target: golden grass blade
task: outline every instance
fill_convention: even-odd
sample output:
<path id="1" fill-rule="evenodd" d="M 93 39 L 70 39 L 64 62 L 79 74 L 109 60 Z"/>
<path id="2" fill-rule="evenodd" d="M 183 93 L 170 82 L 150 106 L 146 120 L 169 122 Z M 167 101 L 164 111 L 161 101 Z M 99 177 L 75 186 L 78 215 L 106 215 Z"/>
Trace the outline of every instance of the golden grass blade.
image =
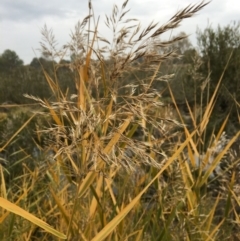
<path id="1" fill-rule="evenodd" d="M 213 240 L 213 237 L 217 232 L 223 223 L 224 223 L 225 219 L 224 219 L 216 226 L 208 237 L 208 238 L 204 240 L 206 241 Z"/>
<path id="2" fill-rule="evenodd" d="M 186 191 L 186 198 L 187 196 L 189 210 L 193 210 L 195 209 L 197 204 L 196 195 L 194 191 L 192 191 L 192 185 L 194 181 L 192 174 L 189 167 L 188 162 L 183 162 L 185 161 L 180 160 L 180 164 L 182 176 L 183 184 L 184 182 L 184 187 Z M 191 179 L 191 183 L 190 181 Z"/>
<path id="3" fill-rule="evenodd" d="M 196 193 L 195 192 L 190 189 L 192 188 L 188 188 L 186 196 L 187 196 L 188 204 L 188 210 L 189 212 L 193 212 L 194 213 L 199 211 L 196 208 L 198 204 L 197 199 Z"/>
<path id="4" fill-rule="evenodd" d="M 45 102 L 45 103 L 48 108 L 53 119 L 57 125 L 62 126 L 63 124 L 59 118 L 57 114 L 54 110 L 49 104 L 46 99 Z"/>
<path id="5" fill-rule="evenodd" d="M 161 66 L 162 62 L 159 62 L 158 66 L 157 67 L 154 72 L 154 73 L 151 78 L 150 83 L 148 86 L 148 87 L 145 92 L 147 92 L 151 86 L 156 77 L 159 72 L 159 70 Z"/>
<path id="6" fill-rule="evenodd" d="M 204 222 L 203 220 L 202 226 L 206 227 L 203 229 L 207 231 L 208 232 L 209 232 L 211 227 L 213 223 L 213 220 L 215 212 L 216 209 L 220 199 L 220 198 L 219 194 L 218 197 L 217 197 L 213 207 L 212 208 L 209 214 L 205 220 Z"/>
<path id="7" fill-rule="evenodd" d="M 144 229 L 142 229 L 138 231 L 138 234 L 135 240 L 135 241 L 139 241 L 142 240 L 143 230 Z"/>
<path id="8" fill-rule="evenodd" d="M 89 76 L 88 72 L 90 68 L 90 64 L 92 52 L 93 46 L 96 38 L 97 30 L 97 25 L 94 32 L 94 33 L 92 42 L 86 57 L 85 64 L 80 66 L 79 72 L 79 76 L 78 93 L 78 108 L 80 108 L 85 111 L 86 109 L 85 91 L 86 90 L 85 83 L 86 82 L 89 80 Z"/>
<path id="9" fill-rule="evenodd" d="M 238 205 L 239 206 L 240 206 L 240 202 L 239 197 L 237 197 L 235 193 L 230 189 L 231 190 L 229 190 L 234 198 Z M 239 218 L 239 220 L 240 220 L 240 219 Z"/>
<path id="10" fill-rule="evenodd" d="M 235 182 L 236 184 L 235 172 L 233 172 L 230 183 L 228 187 L 228 195 L 225 207 L 224 217 L 227 218 L 225 219 L 229 218 L 229 214 L 232 207 L 232 192 Z"/>
<path id="11" fill-rule="evenodd" d="M 104 93 L 104 97 L 106 97 L 108 92 L 108 90 L 106 80 L 106 75 L 104 69 L 104 64 L 102 60 L 100 59 L 99 58 L 101 65 L 101 70 L 100 68 L 101 72 L 101 77 L 103 85 Z"/>
<path id="12" fill-rule="evenodd" d="M 93 241 L 101 241 L 105 239 L 115 228 L 125 217 L 133 208 L 137 203 L 140 199 L 143 194 L 158 176 L 158 175 L 139 193 L 134 199 L 133 199 L 131 203 L 126 206 L 120 213 L 103 228 L 92 240 Z M 160 172 L 159 176 L 161 174 Z"/>
<path id="13" fill-rule="evenodd" d="M 138 239 L 142 236 L 143 230 L 141 229 L 142 230 L 138 230 L 133 232 L 127 236 L 125 240 L 129 240 L 129 238 L 137 234 L 136 240 L 140 240 Z"/>
<path id="14" fill-rule="evenodd" d="M 85 66 L 80 66 L 79 77 L 78 95 L 78 108 L 79 108 L 85 111 L 86 109 L 85 95 L 84 88 L 85 82 L 88 77 L 87 78 L 87 73 L 85 73 Z"/>
<path id="15" fill-rule="evenodd" d="M 196 163 L 195 158 L 193 154 L 193 152 L 189 144 L 188 146 L 188 155 L 190 162 L 192 166 L 192 167 L 196 168 Z"/>
<path id="16" fill-rule="evenodd" d="M 84 80 L 87 81 L 88 81 L 88 70 L 90 66 L 91 57 L 93 48 L 96 38 L 97 34 L 97 30 L 99 21 L 99 17 L 98 19 L 97 24 L 95 27 L 95 29 L 93 39 L 91 44 L 91 48 L 90 46 L 89 51 L 86 57 L 86 63 L 84 67 Z"/>
<path id="17" fill-rule="evenodd" d="M 110 102 L 107 107 L 106 109 L 105 118 L 105 123 L 103 125 L 102 131 L 105 136 L 106 134 L 108 129 L 109 121 L 108 119 L 112 112 L 113 100 L 113 98 L 111 98 Z"/>
<path id="18" fill-rule="evenodd" d="M 51 188 L 49 189 L 52 195 L 52 196 L 54 199 L 58 207 L 61 212 L 63 217 L 66 222 L 67 226 L 69 223 L 70 218 L 68 213 L 67 211 L 61 203 L 63 201 L 59 200 L 59 199 L 56 195 L 53 189 Z"/>
<path id="19" fill-rule="evenodd" d="M 19 197 L 18 198 L 18 199 L 15 203 L 16 206 L 22 199 L 23 201 L 24 197 L 25 199 L 28 193 L 31 188 L 32 187 L 29 188 L 23 192 L 23 194 Z M 9 214 L 8 210 L 7 212 L 4 213 L 0 218 L 0 224 L 6 219 Z"/>
<path id="20" fill-rule="evenodd" d="M 5 180 L 3 170 L 2 165 L 0 165 L 0 169 L 1 183 L 0 196 L 6 198 L 7 198 L 7 194 Z"/>
<path id="21" fill-rule="evenodd" d="M 219 140 L 221 136 L 228 121 L 230 114 L 230 112 L 225 119 L 222 125 L 221 126 L 220 131 L 219 129 L 218 133 L 216 137 L 216 140 Z"/>
<path id="22" fill-rule="evenodd" d="M 181 207 L 183 203 L 184 202 L 180 201 L 173 207 L 172 208 L 171 213 L 170 213 L 168 218 L 165 222 L 164 227 L 158 238 L 160 239 L 158 240 L 165 240 L 168 232 L 171 227 L 170 226 L 172 222 L 176 216 L 176 214 L 179 208 L 181 208 Z"/>
<path id="23" fill-rule="evenodd" d="M 114 207 L 116 208 L 116 212 L 119 213 L 120 211 L 118 206 L 117 203 L 115 196 L 113 192 L 113 189 L 111 187 L 111 183 L 109 179 L 107 178 L 105 178 L 106 183 L 107 185 L 107 189 L 104 190 L 107 190 L 108 189 L 112 200 L 113 202 Z"/>
<path id="24" fill-rule="evenodd" d="M 210 102 L 208 104 L 204 114 L 203 117 L 202 121 L 200 125 L 200 134 L 201 132 L 202 134 L 206 127 L 212 112 L 214 106 L 215 98 L 217 94 L 221 83 L 224 75 L 229 63 L 233 53 L 233 49 L 232 51 L 225 66 L 221 76 L 220 78 L 213 94 L 211 97 Z"/>
<path id="25" fill-rule="evenodd" d="M 0 152 L 2 152 L 11 142 L 27 125 L 37 114 L 36 112 L 35 114 L 34 114 L 18 129 L 18 131 L 16 131 L 12 137 L 8 140 L 4 146 L 0 148 Z"/>
<path id="26" fill-rule="evenodd" d="M 119 129 L 115 134 L 106 147 L 105 146 L 104 153 L 109 154 L 111 151 L 114 145 L 118 142 L 121 135 L 126 129 L 129 125 L 133 117 L 134 116 L 130 115 L 129 116 L 120 127 Z"/>
<path id="27" fill-rule="evenodd" d="M 56 92 L 58 88 L 57 86 L 52 79 L 44 69 L 42 66 L 42 68 L 43 72 L 46 79 L 49 85 L 52 92 L 52 93 L 56 93 Z"/>
<path id="28" fill-rule="evenodd" d="M 168 82 L 168 86 L 169 92 L 171 96 L 171 98 L 174 104 L 176 110 L 182 123 L 184 124 L 184 122 L 181 114 L 176 102 L 175 98 L 173 94 L 170 86 Z M 191 139 L 190 138 L 190 143 L 192 148 L 193 148 L 194 153 L 196 153 L 196 155 L 199 155 L 199 153 L 193 140 Z M 187 126 L 184 126 L 184 130 L 187 138 L 188 138 L 190 134 L 187 128 L 185 127 Z"/>
<path id="29" fill-rule="evenodd" d="M 177 150 L 171 158 L 169 158 L 169 159 L 162 168 L 143 190 L 124 208 L 121 212 L 104 227 L 92 240 L 93 241 L 101 241 L 105 239 L 116 227 L 126 216 L 133 208 L 139 201 L 141 197 L 146 191 L 163 172 L 176 158 L 183 150 L 188 143 L 190 139 L 195 134 L 195 130 L 184 142 Z"/>
<path id="30" fill-rule="evenodd" d="M 56 230 L 50 226 L 50 225 L 34 216 L 23 209 L 5 199 L 1 197 L 0 198 L 0 206 L 5 209 L 26 219 L 38 226 L 42 228 L 46 231 L 61 239 L 67 239 L 66 235 Z"/>
<path id="31" fill-rule="evenodd" d="M 124 122 L 117 132 L 115 134 L 103 151 L 105 154 L 109 154 L 115 144 L 118 142 L 121 135 L 126 129 L 129 125 L 132 118 L 132 116 L 129 116 Z M 98 174 L 97 172 L 91 171 L 93 172 L 88 172 L 87 176 L 85 178 L 82 183 L 79 187 L 78 196 L 80 197 L 86 192 L 90 185 L 91 185 Z M 97 167 L 101 170 L 104 164 L 104 163 L 101 158 L 98 159 Z"/>
<path id="32" fill-rule="evenodd" d="M 191 109 L 187 99 L 185 99 L 185 102 L 187 105 L 188 110 L 193 124 L 194 128 L 197 128 L 197 123 L 196 123 L 198 115 L 197 107 L 195 105 L 193 112 Z"/>
<path id="33" fill-rule="evenodd" d="M 101 197 L 102 195 L 102 190 L 103 180 L 104 182 L 103 177 L 103 175 L 99 174 L 101 175 L 98 175 L 97 186 L 95 190 L 95 191 L 97 198 L 93 198 L 90 206 L 90 217 L 91 219 L 94 215 L 97 207 L 98 201 Z M 98 197 L 98 200 L 97 199 Z"/>
<path id="34" fill-rule="evenodd" d="M 90 171 L 84 179 L 81 185 L 79 185 L 78 196 L 79 198 L 83 196 L 86 191 L 87 191 L 89 187 L 93 182 L 97 175 L 98 174 L 94 171 Z"/>
<path id="35" fill-rule="evenodd" d="M 219 140 L 220 140 L 220 138 L 223 132 L 228 120 L 230 113 L 229 113 L 227 117 L 225 119 L 222 125 L 221 126 L 220 130 L 219 130 L 215 140 L 216 140 L 216 142 Z M 209 150 L 206 154 L 205 158 L 202 160 L 202 164 L 203 164 L 202 166 L 203 168 L 208 164 L 209 160 L 211 154 Z M 215 148 L 215 146 L 211 147 L 214 148 Z M 217 143 L 215 143 L 216 146 Z"/>
<path id="36" fill-rule="evenodd" d="M 229 142 L 226 146 L 218 155 L 207 170 L 199 183 L 199 187 L 201 187 L 207 180 L 212 173 L 213 171 L 219 163 L 221 159 L 222 159 L 225 154 L 229 149 L 234 142 L 236 141 L 240 134 L 240 130 Z"/>
<path id="37" fill-rule="evenodd" d="M 79 172 L 78 171 L 78 167 L 70 154 L 71 153 L 66 153 L 67 157 L 68 157 L 69 161 L 71 164 L 72 168 L 73 168 L 75 173 Z M 60 156 L 59 157 L 59 162 L 62 168 L 67 170 L 66 171 L 68 170 L 68 172 L 67 172 L 69 177 L 70 177 L 70 173 L 68 169 L 66 166 L 66 165 Z"/>
<path id="38" fill-rule="evenodd" d="M 78 108 L 83 108 L 81 109 L 86 110 L 86 102 L 87 100 L 90 105 L 91 110 L 94 110 L 94 108 L 92 104 L 92 100 L 90 94 L 89 94 L 87 89 L 86 86 L 84 79 L 84 70 L 83 66 L 80 66 L 79 71 L 79 82 L 80 86 L 81 87 L 77 86 L 78 94 L 78 104 L 77 102 Z"/>

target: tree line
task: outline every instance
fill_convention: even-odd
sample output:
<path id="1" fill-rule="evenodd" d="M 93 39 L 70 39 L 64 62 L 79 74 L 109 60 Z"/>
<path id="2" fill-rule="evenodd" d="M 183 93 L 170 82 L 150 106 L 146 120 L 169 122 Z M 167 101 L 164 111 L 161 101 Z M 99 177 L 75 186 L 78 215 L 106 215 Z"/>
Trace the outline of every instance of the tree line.
<path id="1" fill-rule="evenodd" d="M 240 82 L 239 78 L 240 76 L 240 40 L 239 23 L 234 22 L 226 26 L 214 28 L 210 26 L 203 30 L 197 30 L 197 47 L 193 47 L 187 38 L 170 47 L 183 57 L 163 63 L 159 71 L 159 77 L 168 74 L 174 74 L 169 84 L 178 103 L 183 103 L 187 101 L 190 103 L 194 102 L 206 106 L 217 85 L 226 66 L 227 65 L 219 90 L 213 115 L 218 120 L 224 119 L 229 112 L 231 121 L 234 126 L 239 125 Z M 0 103 L 11 102 L 18 104 L 24 104 L 32 102 L 23 96 L 23 94 L 28 94 L 43 98 L 51 98 L 51 92 L 42 70 L 43 67 L 49 75 L 53 77 L 56 72 L 62 91 L 71 94 L 76 93 L 76 88 L 74 78 L 74 73 L 64 64 L 68 64 L 72 61 L 67 60 L 63 60 L 58 65 L 57 71 L 53 71 L 57 63 L 44 57 L 38 58 L 34 58 L 29 65 L 25 65 L 18 55 L 14 51 L 7 49 L 0 56 Z M 133 82 L 136 76 L 141 79 L 146 78 L 146 73 L 139 71 L 132 73 L 126 73 L 122 81 L 126 78 L 128 82 Z M 170 95 L 167 89 L 167 84 L 163 82 L 159 82 L 153 87 L 163 91 L 163 96 L 166 100 Z M 230 59 L 228 65 L 227 64 L 229 57 Z"/>

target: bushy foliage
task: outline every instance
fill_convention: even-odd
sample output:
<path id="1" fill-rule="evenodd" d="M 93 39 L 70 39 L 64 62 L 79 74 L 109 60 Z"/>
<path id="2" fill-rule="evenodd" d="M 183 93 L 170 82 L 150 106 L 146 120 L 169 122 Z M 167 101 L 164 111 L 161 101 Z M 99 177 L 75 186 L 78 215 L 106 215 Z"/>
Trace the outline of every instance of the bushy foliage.
<path id="1" fill-rule="evenodd" d="M 0 153 L 1 158 L 1 162 L 4 166 L 6 171 L 5 173 L 6 186 L 15 185 L 15 179 L 24 174 L 23 173 L 23 165 L 25 165 L 32 170 L 39 165 L 38 160 L 40 161 L 43 151 L 45 145 L 44 141 L 45 138 L 43 134 L 37 132 L 37 130 L 41 129 L 43 130 L 49 126 L 47 119 L 35 116 L 34 115 L 30 108 L 26 108 L 12 107 L 14 108 L 9 108 L 8 112 L 2 117 L 0 124 L 0 146 L 2 147 L 6 146 Z M 26 123 L 28 124 L 22 129 L 20 133 L 16 134 L 22 127 Z M 7 141 L 14 137 L 13 141 L 11 141 L 8 145 Z"/>
<path id="2" fill-rule="evenodd" d="M 240 62 L 240 24 L 234 22 L 224 27 L 219 26 L 215 29 L 210 26 L 202 31 L 198 29 L 197 33 L 198 45 L 200 49 L 202 64 L 199 70 L 203 75 L 205 77 L 209 75 L 210 77 L 209 82 L 204 92 L 204 102 L 206 103 L 207 99 L 207 95 L 211 95 L 213 93 L 226 65 L 226 70 L 223 77 L 218 95 L 216 99 L 216 105 L 213 114 L 217 120 L 217 118 L 222 120 L 229 113 L 231 113 L 230 118 L 230 123 L 235 126 L 235 130 L 240 128 L 239 123 L 239 113 L 240 91 L 240 80 L 239 82 L 240 72 L 239 68 Z"/>
<path id="3" fill-rule="evenodd" d="M 13 70 L 15 68 L 23 65 L 23 62 L 15 52 L 11 50 L 7 49 L 0 55 L 0 70 L 3 71 L 3 70 L 6 71 L 6 70 L 9 71 Z"/>

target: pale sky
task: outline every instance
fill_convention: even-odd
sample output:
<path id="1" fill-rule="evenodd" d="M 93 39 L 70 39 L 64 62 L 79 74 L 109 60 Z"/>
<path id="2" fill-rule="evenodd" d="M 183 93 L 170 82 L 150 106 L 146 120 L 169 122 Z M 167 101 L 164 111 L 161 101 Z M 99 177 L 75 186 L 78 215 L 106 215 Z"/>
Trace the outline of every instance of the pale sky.
<path id="1" fill-rule="evenodd" d="M 67 43 L 70 39 L 69 35 L 77 22 L 88 15 L 88 0 L 10 0 L 1 0 L 0 5 L 0 55 L 5 49 L 10 49 L 16 52 L 21 59 L 24 60 L 24 64 L 28 64 L 35 56 L 33 49 L 39 58 L 41 53 L 36 50 L 41 47 L 39 43 L 42 39 L 41 30 L 45 24 L 52 29 L 60 47 Z M 203 30 L 210 24 L 214 27 L 218 25 L 225 26 L 231 22 L 240 20 L 240 0 L 213 0 L 205 8 L 192 18 L 184 20 L 179 28 L 170 34 L 175 35 L 182 31 L 190 35 L 191 42 L 195 45 L 195 35 L 197 27 Z M 147 26 L 153 20 L 161 25 L 168 21 L 177 11 L 184 8 L 190 4 L 200 3 L 200 0 L 130 0 L 126 8 L 131 11 L 127 14 L 128 18 L 136 18 L 140 20 L 142 27 Z M 100 16 L 99 32 L 108 39 L 111 39 L 110 32 L 107 32 L 104 24 L 105 18 L 105 14 L 110 15 L 112 11 L 113 3 L 117 4 L 120 9 L 124 1 L 120 0 L 91 0 L 96 17 Z"/>

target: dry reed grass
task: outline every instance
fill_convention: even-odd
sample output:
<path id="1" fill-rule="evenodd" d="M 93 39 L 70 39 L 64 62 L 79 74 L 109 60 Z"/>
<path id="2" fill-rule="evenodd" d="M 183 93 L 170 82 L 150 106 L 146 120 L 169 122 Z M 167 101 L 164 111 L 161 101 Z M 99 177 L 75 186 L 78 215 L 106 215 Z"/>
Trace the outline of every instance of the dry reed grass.
<path id="1" fill-rule="evenodd" d="M 214 223 L 214 213 L 219 202 L 219 196 L 205 207 L 201 204 L 206 201 L 200 192 L 226 152 L 238 137 L 239 133 L 234 136 L 203 173 L 200 165 L 200 174 L 195 177 L 192 170 L 195 166 L 194 154 L 199 155 L 198 147 L 201 142 L 214 104 L 217 88 L 199 122 L 189 107 L 189 111 L 195 130 L 190 133 L 184 121 L 172 94 L 172 99 L 180 121 L 163 116 L 161 96 L 152 86 L 154 81 L 167 80 L 172 76 L 159 76 L 159 69 L 162 62 L 168 59 L 178 57 L 174 51 L 165 51 L 172 44 L 184 37 L 173 38 L 168 41 L 156 41 L 162 34 L 179 26 L 182 20 L 191 17 L 208 4 L 204 2 L 189 6 L 179 11 L 165 24 L 160 26 L 152 21 L 146 29 L 141 30 L 140 24 L 136 24 L 136 19 L 126 19 L 128 1 L 124 2 L 120 8 L 115 4 L 111 15 L 106 17 L 105 23 L 113 31 L 113 41 L 103 38 L 98 32 L 98 20 L 96 21 L 91 2 L 89 0 L 89 16 L 77 24 L 71 36 L 71 41 L 60 50 L 56 49 L 56 43 L 53 33 L 45 26 L 42 32 L 45 42 L 41 43 L 42 51 L 52 59 L 58 58 L 62 59 L 69 55 L 75 58 L 68 66 L 75 74 L 76 94 L 70 96 L 62 91 L 58 84 L 57 74 L 60 64 L 54 65 L 55 77 L 50 76 L 43 68 L 43 71 L 54 98 L 50 101 L 32 96 L 25 96 L 36 101 L 46 110 L 53 121 L 52 127 L 38 132 L 39 139 L 43 133 L 49 134 L 48 149 L 54 152 L 54 157 L 45 156 L 44 162 L 32 172 L 26 168 L 26 174 L 22 178 L 22 188 L 19 194 L 4 190 L 4 178 L 2 188 L 3 197 L 15 200 L 15 205 L 0 199 L 2 207 L 27 219 L 46 230 L 40 233 L 37 227 L 26 227 L 19 222 L 22 237 L 27 240 L 35 235 L 38 240 L 51 240 L 50 233 L 60 238 L 71 240 L 148 240 L 147 237 L 151 236 L 150 240 L 211 240 L 224 236 L 218 229 L 225 223 L 231 204 L 227 203 L 225 215 L 218 223 Z M 137 80 L 134 84 L 121 85 L 124 73 L 137 68 L 150 72 L 151 76 L 143 82 Z M 166 152 L 164 145 L 171 137 L 172 126 L 178 126 L 183 129 L 184 140 L 179 138 Z M 33 201 L 25 202 L 24 209 L 32 207 L 35 215 L 46 220 L 56 228 L 54 229 L 17 207 L 20 201 L 24 201 L 33 192 Z M 154 186 L 155 193 L 151 195 L 146 207 L 138 201 L 149 198 L 147 189 Z M 231 188 L 235 182 L 232 174 L 228 198 L 237 201 Z M 2 222 L 13 223 L 8 212 L 2 212 Z M 19 240 L 15 228 L 10 228 L 8 234 Z M 216 143 L 224 132 L 225 121 L 216 137 Z M 127 95 L 121 94 L 122 87 L 130 90 Z M 160 52 L 152 52 L 152 49 L 162 48 Z M 92 94 L 92 86 L 96 87 L 96 94 Z M 104 47 L 98 47 L 100 42 L 106 43 Z M 178 133 L 172 133 L 172 137 L 179 136 Z M 145 166 L 149 167 L 147 172 L 143 171 Z M 189 161 L 183 161 L 187 154 Z M 33 180 L 30 185 L 27 177 Z M 124 22 L 124 27 L 118 27 Z M 141 64 L 138 59 L 144 59 Z M 159 226 L 163 227 L 160 231 Z"/>

